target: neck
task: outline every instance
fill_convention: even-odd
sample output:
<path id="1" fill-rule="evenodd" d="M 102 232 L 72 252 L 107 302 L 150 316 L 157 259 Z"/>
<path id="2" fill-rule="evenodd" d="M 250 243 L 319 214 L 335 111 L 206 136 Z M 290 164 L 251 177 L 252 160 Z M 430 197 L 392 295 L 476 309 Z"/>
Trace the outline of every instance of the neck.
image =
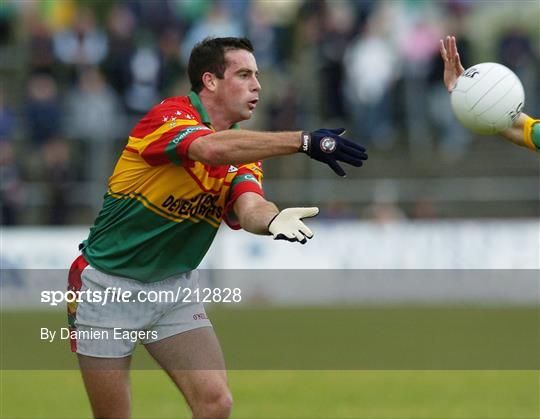
<path id="1" fill-rule="evenodd" d="M 226 130 L 237 121 L 234 121 L 227 117 L 223 112 L 223 106 L 219 103 L 215 99 L 210 93 L 203 90 L 199 93 L 199 97 L 212 123 L 212 125 L 216 131 Z"/>

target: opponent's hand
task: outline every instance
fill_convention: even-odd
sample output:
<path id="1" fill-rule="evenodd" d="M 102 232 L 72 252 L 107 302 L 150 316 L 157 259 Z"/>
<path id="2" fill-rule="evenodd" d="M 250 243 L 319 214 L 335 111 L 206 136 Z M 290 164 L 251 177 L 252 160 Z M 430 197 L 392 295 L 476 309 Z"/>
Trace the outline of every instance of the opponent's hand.
<path id="1" fill-rule="evenodd" d="M 309 208 L 287 208 L 278 213 L 270 222 L 268 226 L 269 231 L 275 240 L 287 240 L 293 242 L 298 242 L 304 244 L 313 237 L 313 233 L 302 221 L 302 219 L 316 216 L 319 212 L 319 209 L 315 207 Z"/>
<path id="2" fill-rule="evenodd" d="M 299 151 L 305 153 L 314 159 L 327 164 L 333 169 L 335 173 L 342 177 L 347 175 L 339 164 L 338 161 L 344 162 L 356 167 L 362 166 L 364 160 L 368 158 L 365 148 L 359 144 L 342 137 L 346 129 L 340 128 L 338 129 L 321 129 L 311 132 L 302 132 L 301 145 Z"/>
<path id="3" fill-rule="evenodd" d="M 443 80 L 448 92 L 451 92 L 455 84 L 458 77 L 464 72 L 464 68 L 461 63 L 459 54 L 457 50 L 456 40 L 454 36 L 447 36 L 444 40 L 440 39 L 440 53 L 444 63 L 444 75 Z"/>

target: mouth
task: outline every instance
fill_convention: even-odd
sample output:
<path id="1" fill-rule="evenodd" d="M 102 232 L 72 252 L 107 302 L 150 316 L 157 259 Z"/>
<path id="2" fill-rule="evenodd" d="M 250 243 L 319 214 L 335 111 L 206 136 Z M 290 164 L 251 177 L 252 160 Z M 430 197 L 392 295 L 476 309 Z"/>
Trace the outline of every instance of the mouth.
<path id="1" fill-rule="evenodd" d="M 248 106 L 250 110 L 254 110 L 256 107 L 257 103 L 259 99 L 255 99 L 253 100 L 252 100 L 248 102 Z"/>

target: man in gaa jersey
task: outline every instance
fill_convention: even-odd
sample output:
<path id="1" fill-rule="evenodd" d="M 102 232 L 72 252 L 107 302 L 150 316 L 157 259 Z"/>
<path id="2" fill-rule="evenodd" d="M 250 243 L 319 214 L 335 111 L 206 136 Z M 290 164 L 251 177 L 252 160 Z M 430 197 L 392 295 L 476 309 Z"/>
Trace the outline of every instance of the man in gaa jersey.
<path id="1" fill-rule="evenodd" d="M 152 108 L 135 126 L 110 178 L 103 205 L 87 238 L 81 245 L 81 254 L 72 265 L 69 276 L 69 290 L 105 293 L 111 289 L 132 295 L 130 301 L 102 303 L 87 301 L 68 304 L 68 319 L 73 332 L 72 349 L 78 356 L 84 382 L 95 417 L 130 417 L 129 366 L 137 341 L 122 338 L 122 331 L 143 331 L 141 342 L 182 392 L 195 417 L 229 417 L 232 404 L 221 349 L 201 302 L 149 302 L 138 299 L 154 290 L 175 292 L 180 288 L 194 289 L 198 286 L 196 269 L 209 248 L 223 219 L 231 228 L 297 242 L 304 243 L 314 235 L 301 219 L 317 215 L 318 208 L 289 208 L 281 211 L 264 197 L 262 186 L 263 173 L 260 160 L 302 152 L 314 159 L 327 164 L 340 176 L 346 175 L 339 162 L 359 167 L 367 157 L 364 147 L 343 137 L 343 129 L 321 129 L 311 132 L 257 132 L 238 129 L 237 123 L 250 118 L 257 105 L 261 89 L 252 46 L 248 39 L 230 38 L 205 39 L 192 50 L 188 68 L 192 91 L 188 96 L 168 98 Z M 99 332 L 100 339 L 85 339 L 84 331 Z"/>

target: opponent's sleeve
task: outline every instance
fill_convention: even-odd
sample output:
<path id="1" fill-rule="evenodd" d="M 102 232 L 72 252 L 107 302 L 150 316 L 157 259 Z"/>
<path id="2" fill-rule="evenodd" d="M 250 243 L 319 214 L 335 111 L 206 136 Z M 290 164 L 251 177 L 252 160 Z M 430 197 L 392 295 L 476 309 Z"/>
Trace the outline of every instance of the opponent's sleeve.
<path id="1" fill-rule="evenodd" d="M 198 121 L 196 115 L 187 106 L 183 107 L 176 104 L 172 106 L 166 102 L 153 108 L 135 127 L 130 136 L 126 150 L 136 152 L 149 164 L 153 166 L 171 163 L 179 165 L 188 161 L 187 151 L 190 144 L 198 138 L 213 132 L 210 128 Z"/>
<path id="2" fill-rule="evenodd" d="M 224 221 L 229 227 L 235 230 L 239 230 L 241 227 L 234 211 L 234 204 L 238 197 L 247 192 L 254 192 L 262 196 L 264 196 L 262 185 L 263 174 L 262 163 L 260 162 L 241 165 L 232 181 L 224 211 Z"/>
<path id="3" fill-rule="evenodd" d="M 540 119 L 527 118 L 524 125 L 524 141 L 527 147 L 535 151 L 540 151 Z"/>

